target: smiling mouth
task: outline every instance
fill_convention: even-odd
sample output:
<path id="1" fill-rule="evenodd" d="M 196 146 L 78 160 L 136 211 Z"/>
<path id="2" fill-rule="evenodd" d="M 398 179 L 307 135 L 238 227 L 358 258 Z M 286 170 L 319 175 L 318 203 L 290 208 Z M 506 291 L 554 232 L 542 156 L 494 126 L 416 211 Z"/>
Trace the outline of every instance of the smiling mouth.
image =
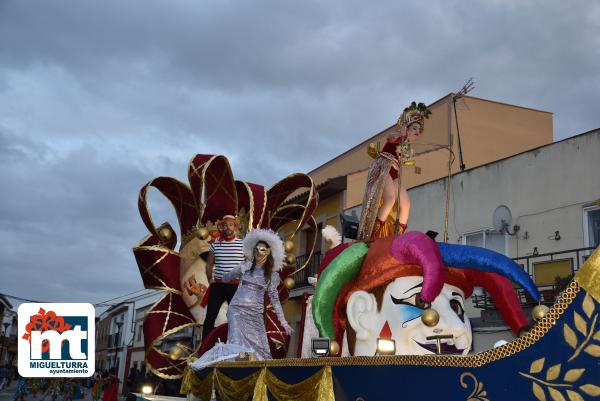
<path id="1" fill-rule="evenodd" d="M 440 347 L 441 345 L 441 354 L 462 355 L 465 350 L 457 348 L 453 345 L 441 341 Z M 433 354 L 437 354 L 437 345 L 434 343 L 430 344 L 426 344 L 418 342 L 419 341 L 414 340 L 419 346 L 433 353 Z"/>

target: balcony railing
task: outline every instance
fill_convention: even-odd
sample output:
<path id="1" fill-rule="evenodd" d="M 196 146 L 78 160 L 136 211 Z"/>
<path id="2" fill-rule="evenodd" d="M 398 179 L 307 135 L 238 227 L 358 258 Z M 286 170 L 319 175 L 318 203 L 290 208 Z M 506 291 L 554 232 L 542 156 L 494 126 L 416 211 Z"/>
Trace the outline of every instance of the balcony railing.
<path id="1" fill-rule="evenodd" d="M 592 247 L 567 250 L 558 252 L 533 255 L 513 259 L 516 263 L 520 264 L 527 273 L 535 280 L 535 263 L 546 263 L 556 261 L 570 261 L 571 269 L 571 275 L 575 274 L 580 268 L 595 248 Z M 538 286 L 541 297 L 540 301 L 542 304 L 551 305 L 560 297 L 563 288 L 554 284 Z M 488 293 L 484 291 L 482 295 L 473 295 L 471 298 L 475 307 L 482 309 L 494 309 L 496 308 Z M 523 307 L 531 307 L 537 304 L 529 295 L 526 291 L 521 288 L 514 288 Z M 543 269 L 543 265 L 537 268 Z"/>
<path id="2" fill-rule="evenodd" d="M 556 252 L 527 256 L 513 259 L 516 263 L 520 264 L 527 273 L 532 277 L 534 276 L 534 264 L 542 262 L 548 262 L 560 260 L 571 260 L 572 272 L 570 273 L 576 273 L 596 247 L 588 247 L 586 248 L 580 248 Z"/>
<path id="3" fill-rule="evenodd" d="M 107 348 L 111 348 L 119 346 L 119 333 L 116 333 L 108 335 L 107 340 Z"/>
<path id="4" fill-rule="evenodd" d="M 315 275 L 320 264 L 322 260 L 322 254 L 319 252 L 314 253 L 308 265 L 302 270 L 298 272 L 293 275 L 296 285 L 295 287 L 298 288 L 309 286 L 311 285 L 308 282 L 308 277 L 311 277 Z M 308 255 L 303 255 L 296 258 L 296 268 L 299 268 L 307 262 Z"/>

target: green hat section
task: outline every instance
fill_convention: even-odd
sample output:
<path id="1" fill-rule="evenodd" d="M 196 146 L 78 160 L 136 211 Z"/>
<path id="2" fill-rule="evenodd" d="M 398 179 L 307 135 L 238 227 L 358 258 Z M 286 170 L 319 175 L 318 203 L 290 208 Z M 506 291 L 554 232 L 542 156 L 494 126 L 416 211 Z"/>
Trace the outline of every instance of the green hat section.
<path id="1" fill-rule="evenodd" d="M 325 268 L 318 279 L 316 289 L 312 301 L 312 311 L 315 324 L 321 335 L 335 340 L 335 329 L 333 319 L 333 312 L 337 297 L 342 287 L 356 276 L 368 251 L 368 247 L 365 243 L 361 242 L 347 248 L 331 261 L 329 265 Z"/>

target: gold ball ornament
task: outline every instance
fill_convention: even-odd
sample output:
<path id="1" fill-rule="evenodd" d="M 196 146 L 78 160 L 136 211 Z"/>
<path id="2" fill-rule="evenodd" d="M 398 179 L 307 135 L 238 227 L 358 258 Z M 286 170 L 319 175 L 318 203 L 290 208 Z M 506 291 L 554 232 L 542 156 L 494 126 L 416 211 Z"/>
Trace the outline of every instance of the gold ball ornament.
<path id="1" fill-rule="evenodd" d="M 284 279 L 284 286 L 289 290 L 293 289 L 295 286 L 295 281 L 293 278 L 289 277 L 288 277 Z"/>
<path id="2" fill-rule="evenodd" d="M 179 360 L 183 354 L 183 349 L 177 344 L 172 347 L 171 348 L 169 352 L 169 356 L 171 360 Z"/>
<path id="3" fill-rule="evenodd" d="M 285 258 L 285 263 L 289 265 L 294 265 L 296 260 L 295 256 L 291 254 L 287 254 Z"/>
<path id="4" fill-rule="evenodd" d="M 336 340 L 332 340 L 331 342 L 330 340 L 330 354 L 333 355 L 337 355 L 339 352 L 340 351 L 340 347 L 337 341 Z"/>
<path id="5" fill-rule="evenodd" d="M 549 308 L 545 305 L 540 305 L 542 304 L 535 306 L 532 311 L 532 315 L 535 320 L 539 321 L 544 318 L 547 314 L 549 310 Z"/>
<path id="6" fill-rule="evenodd" d="M 438 324 L 439 320 L 440 317 L 438 312 L 434 309 L 430 308 L 426 309 L 425 310 L 421 316 L 421 319 L 424 324 L 429 327 L 432 327 Z"/>
<path id="7" fill-rule="evenodd" d="M 286 240 L 284 244 L 284 246 L 285 252 L 292 253 L 295 247 L 295 243 L 294 242 L 290 240 Z"/>
<path id="8" fill-rule="evenodd" d="M 174 234 L 172 230 L 168 227 L 162 227 L 158 232 L 159 238 L 160 236 L 161 241 L 165 242 L 170 241 L 173 237 Z"/>
<path id="9" fill-rule="evenodd" d="M 372 158 L 374 159 L 378 156 L 378 152 L 377 147 L 375 143 L 370 143 L 368 146 L 367 151 L 368 155 Z"/>
<path id="10" fill-rule="evenodd" d="M 204 227 L 201 227 L 196 231 L 196 235 L 199 239 L 204 240 L 206 240 L 209 236 L 209 230 Z"/>

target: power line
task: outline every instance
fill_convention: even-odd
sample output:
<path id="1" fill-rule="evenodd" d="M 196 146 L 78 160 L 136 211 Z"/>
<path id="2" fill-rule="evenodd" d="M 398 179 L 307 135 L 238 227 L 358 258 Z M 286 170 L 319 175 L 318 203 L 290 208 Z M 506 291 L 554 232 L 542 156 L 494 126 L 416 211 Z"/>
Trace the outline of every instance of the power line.
<path id="1" fill-rule="evenodd" d="M 95 303 L 94 302 L 94 306 L 112 306 L 115 304 L 108 304 L 109 302 L 138 293 L 143 292 L 148 290 L 146 289 L 142 289 L 123 295 L 119 296 L 103 301 Z"/>
<path id="2" fill-rule="evenodd" d="M 103 301 L 92 304 L 95 306 L 108 307 L 116 305 L 114 304 L 109 304 L 109 302 L 135 294 L 147 291 L 147 289 L 143 289 L 119 296 Z M 3 296 L 7 298 L 13 299 L 18 301 L 36 303 L 54 303 L 49 301 L 43 301 L 30 299 L 12 295 L 4 293 L 0 293 L 0 296 Z"/>
<path id="3" fill-rule="evenodd" d="M 0 294 L 0 295 L 9 298 L 14 299 L 19 301 L 37 303 L 47 303 L 49 302 L 43 301 L 33 300 L 15 296 L 9 294 L 1 293 Z"/>

